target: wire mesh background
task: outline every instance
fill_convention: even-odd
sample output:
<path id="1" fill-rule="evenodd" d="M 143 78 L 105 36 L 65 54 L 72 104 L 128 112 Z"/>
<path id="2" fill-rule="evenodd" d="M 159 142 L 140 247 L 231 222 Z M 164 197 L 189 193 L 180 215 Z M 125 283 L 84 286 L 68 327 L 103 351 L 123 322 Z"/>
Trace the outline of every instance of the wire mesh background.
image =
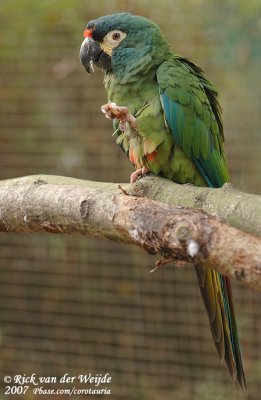
<path id="1" fill-rule="evenodd" d="M 233 387 L 225 367 L 220 365 L 212 340 L 193 268 L 177 269 L 172 265 L 148 274 L 156 259 L 137 249 L 104 241 L 83 237 L 1 234 L 0 303 L 1 375 L 32 374 L 61 377 L 66 371 L 71 375 L 108 372 L 112 375 L 111 399 L 160 399 L 173 398 L 177 400 L 222 399 L 260 399 L 261 353 L 261 299 L 257 292 L 234 283 L 234 294 L 249 391 L 244 395 L 238 387 Z M 95 1 L 49 0 L 36 2 L 32 0 L 0 0 L 0 62 L 1 96 L 0 123 L 0 179 L 40 173 L 72 176 L 85 179 L 108 181 L 127 181 L 131 168 L 128 161 L 114 142 L 111 125 L 100 113 L 100 106 L 106 102 L 100 70 L 89 78 L 78 61 L 78 53 L 84 27 L 87 21 L 98 16 L 124 10 L 147 16 L 159 24 L 170 40 L 174 49 L 201 65 L 220 90 L 225 122 L 226 148 L 232 180 L 240 189 L 255 193 L 261 193 L 260 134 L 260 66 L 261 60 L 260 37 L 260 2 L 199 0 L 175 1 Z M 31 399 L 38 397 L 29 390 L 22 398 Z"/>

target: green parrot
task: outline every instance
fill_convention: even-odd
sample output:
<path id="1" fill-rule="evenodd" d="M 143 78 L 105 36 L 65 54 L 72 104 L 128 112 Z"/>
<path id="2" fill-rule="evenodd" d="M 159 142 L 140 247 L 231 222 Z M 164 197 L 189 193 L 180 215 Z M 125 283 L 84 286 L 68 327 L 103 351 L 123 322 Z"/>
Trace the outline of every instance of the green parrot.
<path id="1" fill-rule="evenodd" d="M 171 51 L 170 45 L 156 24 L 146 18 L 128 13 L 121 13 L 113 15 L 103 16 L 89 22 L 84 32 L 84 39 L 80 51 L 80 61 L 90 75 L 94 64 L 104 69 L 104 83 L 108 96 L 108 103 L 101 108 L 107 118 L 113 119 L 116 140 L 135 167 L 135 172 L 130 176 L 133 183 L 139 176 L 149 172 L 167 178 L 179 184 L 191 183 L 197 186 L 221 187 L 224 183 L 229 181 L 229 174 L 223 148 L 224 140 L 220 106 L 217 99 L 217 92 L 200 67 L 189 60 Z M 196 264 L 195 267 L 202 296 L 208 315 L 212 334 L 220 359 L 225 361 L 234 382 L 238 381 L 242 388 L 246 391 L 246 385 L 232 295 L 230 280 L 213 269 Z"/>

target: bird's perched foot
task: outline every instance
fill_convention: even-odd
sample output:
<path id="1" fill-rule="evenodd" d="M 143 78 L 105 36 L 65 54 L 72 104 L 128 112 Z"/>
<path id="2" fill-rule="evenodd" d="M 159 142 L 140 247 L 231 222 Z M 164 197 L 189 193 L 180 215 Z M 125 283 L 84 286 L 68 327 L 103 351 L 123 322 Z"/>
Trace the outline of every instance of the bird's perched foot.
<path id="1" fill-rule="evenodd" d="M 150 172 L 148 168 L 144 167 L 139 169 L 138 169 L 134 172 L 131 174 L 130 179 L 130 183 L 135 183 L 139 177 L 144 175 Z"/>
<path id="2" fill-rule="evenodd" d="M 106 104 L 101 107 L 101 110 L 104 114 L 106 118 L 111 119 L 118 119 L 120 122 L 120 126 L 119 126 L 122 131 L 124 131 L 127 123 L 134 129 L 136 130 L 137 128 L 136 118 L 131 114 L 130 113 L 127 107 L 123 106 L 117 106 L 116 103 L 111 102 Z"/>

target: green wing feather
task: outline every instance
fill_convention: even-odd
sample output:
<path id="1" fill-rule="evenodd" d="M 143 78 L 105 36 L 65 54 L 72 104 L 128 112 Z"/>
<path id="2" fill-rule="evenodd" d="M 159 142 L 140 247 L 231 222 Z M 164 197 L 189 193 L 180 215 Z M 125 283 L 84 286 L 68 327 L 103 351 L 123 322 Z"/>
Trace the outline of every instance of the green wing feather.
<path id="1" fill-rule="evenodd" d="M 208 186 L 219 187 L 229 180 L 229 175 L 223 151 L 223 131 L 220 113 L 220 108 L 216 98 L 217 94 L 215 90 L 199 68 L 185 59 L 176 57 L 167 61 L 160 66 L 157 72 L 157 77 L 160 89 L 160 94 L 163 108 L 167 122 L 176 142 L 183 150 L 185 154 L 194 161 L 203 178 Z"/>
<path id="2" fill-rule="evenodd" d="M 157 72 L 157 77 L 162 105 L 167 124 L 173 135 L 175 142 L 184 151 L 185 155 L 192 159 L 206 183 L 209 187 L 219 187 L 229 180 L 229 176 L 223 149 L 223 131 L 220 107 L 217 100 L 217 93 L 213 86 L 207 79 L 200 68 L 186 59 L 176 56 L 161 65 Z M 195 265 L 202 297 L 207 311 L 214 342 L 221 360 L 225 360 L 233 380 L 239 382 L 242 388 L 246 390 L 246 384 L 237 329 L 231 288 L 229 279 L 212 269 L 199 265 Z"/>

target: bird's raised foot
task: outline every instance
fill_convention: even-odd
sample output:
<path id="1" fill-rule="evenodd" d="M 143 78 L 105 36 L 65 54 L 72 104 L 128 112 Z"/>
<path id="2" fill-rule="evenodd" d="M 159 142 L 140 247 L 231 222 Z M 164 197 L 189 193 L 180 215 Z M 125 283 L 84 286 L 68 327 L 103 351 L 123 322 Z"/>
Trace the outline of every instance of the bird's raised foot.
<path id="1" fill-rule="evenodd" d="M 143 167 L 139 169 L 138 169 L 131 174 L 130 179 L 130 183 L 135 183 L 139 177 L 144 175 L 148 173 L 149 172 L 150 172 L 148 168 L 144 167 Z"/>
<path id="2" fill-rule="evenodd" d="M 101 109 L 106 118 L 111 119 L 118 119 L 120 122 L 120 126 L 119 126 L 122 131 L 124 131 L 127 123 L 134 129 L 136 130 L 137 128 L 136 118 L 131 114 L 130 113 L 127 107 L 123 106 L 117 106 L 116 103 L 111 102 L 102 106 Z"/>

